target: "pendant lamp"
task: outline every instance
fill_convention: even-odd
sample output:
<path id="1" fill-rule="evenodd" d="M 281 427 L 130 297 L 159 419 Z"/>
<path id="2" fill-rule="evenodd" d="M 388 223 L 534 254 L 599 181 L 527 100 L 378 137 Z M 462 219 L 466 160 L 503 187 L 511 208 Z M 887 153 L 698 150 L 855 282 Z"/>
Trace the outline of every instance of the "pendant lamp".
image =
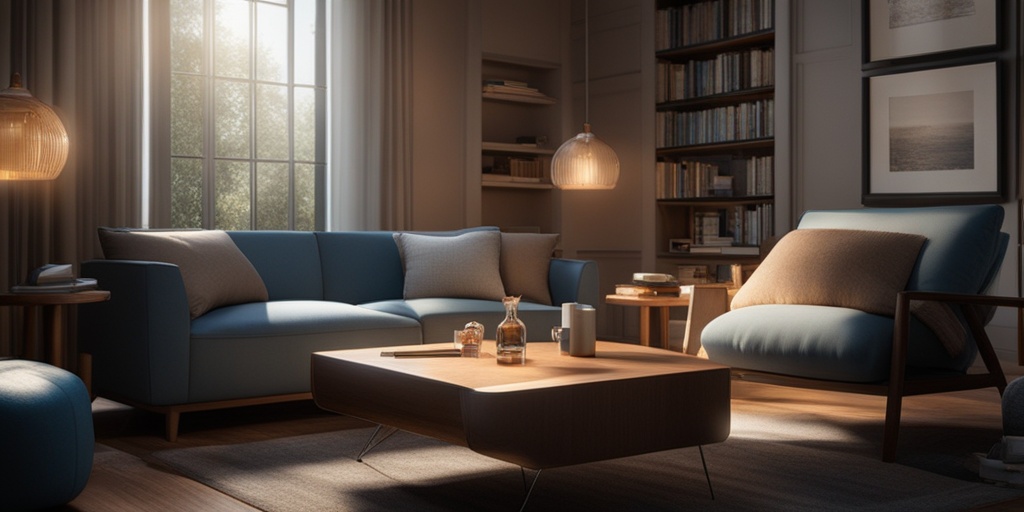
<path id="1" fill-rule="evenodd" d="M 589 121 L 589 0 L 585 4 L 585 57 L 584 61 L 585 101 L 585 119 L 582 132 L 562 144 L 552 158 L 551 167 L 552 183 L 559 189 L 595 190 L 600 189 L 611 189 L 615 187 L 619 174 L 619 160 L 613 149 L 592 133 Z"/>
<path id="2" fill-rule="evenodd" d="M 51 180 L 56 178 L 64 168 L 68 156 L 69 142 L 67 131 L 54 110 L 34 97 L 22 87 L 20 74 L 14 72 L 9 88 L 0 92 L 0 180 Z"/>

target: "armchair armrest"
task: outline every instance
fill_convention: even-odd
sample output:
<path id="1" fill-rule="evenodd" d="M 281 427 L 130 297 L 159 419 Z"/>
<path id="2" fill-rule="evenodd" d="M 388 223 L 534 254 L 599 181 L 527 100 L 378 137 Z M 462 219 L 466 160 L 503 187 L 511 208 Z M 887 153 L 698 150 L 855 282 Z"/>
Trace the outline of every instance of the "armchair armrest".
<path id="1" fill-rule="evenodd" d="M 906 290 L 898 293 L 894 327 L 892 362 L 890 382 L 902 382 L 905 376 L 905 362 L 909 343 L 910 303 L 915 300 L 943 302 L 960 306 L 969 329 L 988 372 L 987 378 L 994 379 L 994 384 L 1002 392 L 1006 385 L 1006 380 L 997 356 L 984 328 L 982 308 L 1004 306 L 1018 308 L 1018 324 L 1022 321 L 1021 310 L 1024 306 L 1024 298 L 930 291 Z"/>
<path id="2" fill-rule="evenodd" d="M 558 305 L 569 302 L 573 302 L 597 306 L 599 299 L 599 284 L 597 263 L 589 260 L 577 260 L 558 258 L 552 258 L 550 263 L 549 276 L 549 287 L 553 305 Z"/>
<path id="3" fill-rule="evenodd" d="M 92 354 L 94 387 L 98 394 L 134 400 L 144 404 L 165 405 L 183 403 L 188 400 L 188 389 L 190 338 L 190 315 L 183 282 L 178 266 L 159 262 L 112 260 L 92 260 L 81 263 L 81 276 L 97 278 L 99 287 L 112 293 L 108 302 L 83 305 L 79 308 L 78 334 L 81 351 Z"/>

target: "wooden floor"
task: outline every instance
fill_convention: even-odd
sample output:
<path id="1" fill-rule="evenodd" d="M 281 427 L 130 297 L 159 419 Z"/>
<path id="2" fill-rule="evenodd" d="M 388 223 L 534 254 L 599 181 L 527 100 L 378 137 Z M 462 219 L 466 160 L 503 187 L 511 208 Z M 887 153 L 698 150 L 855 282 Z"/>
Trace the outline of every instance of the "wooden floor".
<path id="1" fill-rule="evenodd" d="M 181 417 L 181 433 L 177 442 L 171 444 L 162 438 L 163 418 L 99 398 L 94 404 L 97 445 L 96 460 L 91 478 L 82 494 L 62 511 L 130 511 L 145 510 L 182 511 L 252 511 L 256 509 L 176 473 L 155 460 L 151 454 L 157 451 L 176 448 L 249 442 L 273 438 L 368 426 L 360 421 L 323 412 L 309 401 L 186 414 Z M 734 381 L 733 392 L 733 410 L 790 417 L 799 416 L 827 421 L 863 422 L 867 433 L 878 432 L 879 457 L 884 398 L 796 389 Z M 1000 399 L 995 389 L 906 398 L 903 412 L 903 425 L 919 429 L 953 426 L 982 429 L 986 440 L 990 431 L 994 443 L 1002 431 Z M 1024 510 L 1024 499 L 976 509 L 988 512 Z"/>

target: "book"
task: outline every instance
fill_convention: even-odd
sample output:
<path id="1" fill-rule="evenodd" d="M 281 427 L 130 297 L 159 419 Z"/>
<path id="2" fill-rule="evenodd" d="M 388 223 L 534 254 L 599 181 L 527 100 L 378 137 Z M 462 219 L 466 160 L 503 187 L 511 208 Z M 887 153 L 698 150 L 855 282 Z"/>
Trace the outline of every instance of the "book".
<path id="1" fill-rule="evenodd" d="M 678 265 L 677 272 L 679 283 L 683 285 L 705 284 L 713 281 L 711 277 L 711 273 L 710 268 L 706 265 Z"/>
<path id="2" fill-rule="evenodd" d="M 723 247 L 721 249 L 721 254 L 740 255 L 751 255 L 756 256 L 760 254 L 760 248 L 757 246 L 737 246 L 733 245 L 735 246 Z"/>
<path id="3" fill-rule="evenodd" d="M 68 283 L 74 280 L 73 270 L 71 264 L 46 264 L 30 272 L 25 284 L 30 285 L 38 285 L 62 282 Z"/>
<path id="4" fill-rule="evenodd" d="M 529 84 L 525 81 L 521 81 L 505 79 L 486 79 L 483 81 L 484 85 L 495 85 L 528 88 Z"/>
<path id="5" fill-rule="evenodd" d="M 677 283 L 673 285 L 649 285 L 627 284 L 619 284 L 615 286 L 615 295 L 647 297 L 654 296 L 674 296 L 676 297 L 680 295 L 680 287 Z"/>
<path id="6" fill-rule="evenodd" d="M 69 281 L 62 281 L 46 284 L 31 285 L 27 284 L 14 286 L 10 289 L 11 293 L 27 294 L 38 293 L 69 293 L 97 289 L 98 284 L 95 278 L 79 278 Z"/>

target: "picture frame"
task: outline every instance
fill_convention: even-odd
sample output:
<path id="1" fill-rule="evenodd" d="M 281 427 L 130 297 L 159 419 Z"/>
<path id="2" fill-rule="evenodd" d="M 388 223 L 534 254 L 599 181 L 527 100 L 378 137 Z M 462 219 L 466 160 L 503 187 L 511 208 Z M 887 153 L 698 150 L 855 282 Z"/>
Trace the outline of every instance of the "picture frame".
<path id="1" fill-rule="evenodd" d="M 952 2 L 941 0 L 869 0 L 864 2 L 863 27 L 863 62 L 865 69 L 938 58 L 954 58 L 997 50 L 1003 46 L 1003 25 L 1000 21 L 1005 12 L 1005 0 L 963 0 Z"/>
<path id="2" fill-rule="evenodd" d="M 1003 150 L 1005 126 L 1000 62 L 991 60 L 971 64 L 928 68 L 908 72 L 864 77 L 863 86 L 864 114 L 862 203 L 867 206 L 915 206 L 1004 202 L 1006 198 L 1006 175 Z"/>

